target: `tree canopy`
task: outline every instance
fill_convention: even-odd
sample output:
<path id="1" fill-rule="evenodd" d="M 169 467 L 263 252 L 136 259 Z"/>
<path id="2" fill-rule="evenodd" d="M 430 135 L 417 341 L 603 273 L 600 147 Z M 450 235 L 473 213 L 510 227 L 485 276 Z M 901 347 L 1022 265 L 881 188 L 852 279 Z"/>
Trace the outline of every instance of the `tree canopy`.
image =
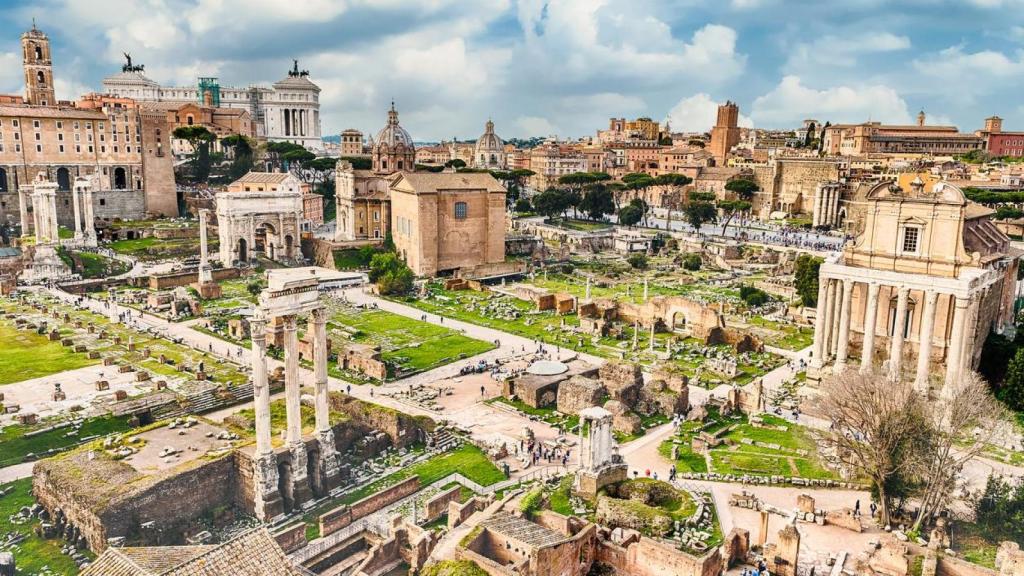
<path id="1" fill-rule="evenodd" d="M 751 180 L 742 178 L 729 181 L 725 186 L 725 189 L 734 193 L 742 200 L 751 200 L 756 192 L 760 190 L 759 186 Z"/>

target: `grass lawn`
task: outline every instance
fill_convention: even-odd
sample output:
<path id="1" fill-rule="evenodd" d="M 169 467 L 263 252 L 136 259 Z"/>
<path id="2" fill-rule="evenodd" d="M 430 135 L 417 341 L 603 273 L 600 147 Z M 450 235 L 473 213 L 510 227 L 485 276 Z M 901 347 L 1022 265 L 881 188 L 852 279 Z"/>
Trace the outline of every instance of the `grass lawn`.
<path id="1" fill-rule="evenodd" d="M 712 411 L 705 425 L 693 421 L 684 423 L 674 438 L 679 440 L 676 466 L 679 471 L 701 473 L 712 472 L 723 474 L 762 476 L 775 475 L 789 477 L 793 476 L 816 479 L 838 479 L 836 473 L 824 467 L 816 456 L 816 444 L 807 429 L 774 416 L 766 414 L 761 415 L 763 426 L 752 425 L 745 416 L 721 417 Z M 725 442 L 710 450 L 710 470 L 706 457 L 702 454 L 692 452 L 691 441 L 701 430 L 713 434 L 727 427 L 732 427 L 729 431 L 718 436 Z M 659 445 L 659 453 L 670 460 L 673 443 L 671 439 Z M 785 431 L 772 427 L 786 427 Z M 750 442 L 774 446 L 755 445 Z"/>
<path id="2" fill-rule="evenodd" d="M 606 230 L 612 227 L 611 223 L 569 218 L 569 219 L 559 220 L 551 224 L 563 228 L 576 231 L 590 232 L 602 230 Z"/>
<path id="3" fill-rule="evenodd" d="M 390 376 L 399 377 L 421 372 L 494 349 L 494 343 L 474 339 L 445 327 L 409 318 L 382 310 L 363 310 L 345 306 L 332 307 L 328 328 L 335 350 L 339 350 L 348 341 L 380 346 L 383 360 L 388 363 Z"/>
<path id="4" fill-rule="evenodd" d="M 0 466 L 6 466 L 22 462 L 27 454 L 46 455 L 49 449 L 59 450 L 81 443 L 83 439 L 130 430 L 127 417 L 104 416 L 85 420 L 77 432 L 69 426 L 29 436 L 24 435 L 32 430 L 42 428 L 38 426 L 30 428 L 17 424 L 4 427 L 0 432 Z"/>
<path id="5" fill-rule="evenodd" d="M 72 347 L 66 347 L 57 342 L 51 342 L 45 336 L 37 334 L 33 331 L 17 329 L 6 321 L 0 322 L 0 340 L 3 344 L 0 348 L 0 385 L 9 384 L 97 364 L 99 360 L 88 359 L 86 354 L 72 352 Z"/>
<path id="6" fill-rule="evenodd" d="M 160 239 L 152 236 L 143 238 L 118 240 L 112 242 L 107 246 L 119 254 L 124 254 L 143 261 L 150 261 L 161 260 L 174 257 L 192 257 L 198 254 L 200 243 L 198 235 L 196 237 L 168 239 Z M 218 247 L 216 236 L 209 240 L 208 250 L 212 254 L 216 254 Z"/>
<path id="7" fill-rule="evenodd" d="M 420 487 L 425 487 L 456 472 L 483 486 L 488 486 L 505 480 L 505 475 L 493 464 L 482 450 L 471 444 L 465 443 L 455 450 L 435 456 L 389 475 L 318 507 L 305 514 L 303 518 L 307 525 L 307 539 L 319 537 L 318 516 L 342 504 L 351 504 L 368 496 L 396 484 L 405 479 L 414 476 L 419 478 Z"/>
<path id="8" fill-rule="evenodd" d="M 0 550 L 13 552 L 16 560 L 18 575 L 39 574 L 46 568 L 52 573 L 71 575 L 78 574 L 79 570 L 69 556 L 60 553 L 60 549 L 64 543 L 63 539 L 45 540 L 34 535 L 32 529 L 37 522 L 16 525 L 5 520 L 4 532 L 12 531 L 28 535 L 27 539 L 14 547 L 0 546 Z M 18 513 L 23 506 L 31 506 L 34 502 L 31 492 L 32 478 L 25 478 L 9 484 L 4 484 L 3 488 L 14 487 L 14 491 L 0 498 L 0 518 L 7 518 Z M 91 558 L 95 557 L 85 549 L 82 553 Z"/>

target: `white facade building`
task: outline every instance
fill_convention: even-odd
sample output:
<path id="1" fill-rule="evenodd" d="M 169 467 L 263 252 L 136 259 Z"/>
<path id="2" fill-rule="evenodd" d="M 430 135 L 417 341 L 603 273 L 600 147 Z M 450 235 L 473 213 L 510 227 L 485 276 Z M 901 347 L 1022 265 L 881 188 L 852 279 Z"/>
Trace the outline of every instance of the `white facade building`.
<path id="1" fill-rule="evenodd" d="M 144 75 L 143 67 L 129 64 L 123 67 L 122 72 L 105 78 L 102 82 L 104 92 L 111 95 L 129 98 L 142 102 L 181 102 L 248 110 L 256 126 L 256 136 L 271 141 L 285 141 L 303 145 L 309 149 L 323 149 L 319 111 L 319 87 L 308 79 L 308 71 L 299 71 L 297 61 L 286 77 L 270 86 L 251 85 L 245 88 L 221 86 L 216 78 L 199 78 L 195 86 L 163 86 Z"/>

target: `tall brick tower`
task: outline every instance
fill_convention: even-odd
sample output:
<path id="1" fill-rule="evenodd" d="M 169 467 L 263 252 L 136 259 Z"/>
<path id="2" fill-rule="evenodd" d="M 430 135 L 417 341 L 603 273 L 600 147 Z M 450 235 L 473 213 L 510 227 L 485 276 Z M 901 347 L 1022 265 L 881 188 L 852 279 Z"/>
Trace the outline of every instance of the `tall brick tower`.
<path id="1" fill-rule="evenodd" d="M 46 34 L 37 29 L 34 20 L 32 29 L 24 33 L 21 37 L 23 52 L 23 66 L 25 74 L 26 90 L 26 100 L 28 104 L 42 106 L 53 106 L 57 104 L 53 84 L 50 42 Z"/>
<path id="2" fill-rule="evenodd" d="M 729 151 L 740 141 L 740 132 L 738 126 L 739 109 L 735 103 L 729 101 L 718 107 L 717 120 L 711 131 L 710 151 L 719 166 L 724 165 Z"/>

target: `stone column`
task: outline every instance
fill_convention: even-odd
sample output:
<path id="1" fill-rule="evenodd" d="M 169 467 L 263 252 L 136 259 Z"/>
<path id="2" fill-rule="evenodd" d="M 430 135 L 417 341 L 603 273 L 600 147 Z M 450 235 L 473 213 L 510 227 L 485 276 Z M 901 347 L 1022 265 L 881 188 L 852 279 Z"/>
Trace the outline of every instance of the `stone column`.
<path id="1" fill-rule="evenodd" d="M 74 239 L 81 242 L 83 235 L 81 220 L 80 199 L 80 187 L 77 181 L 72 186 L 72 199 L 74 223 Z"/>
<path id="2" fill-rule="evenodd" d="M 656 320 L 652 320 L 650 332 L 650 336 L 649 349 L 654 352 L 655 346 L 655 332 Z"/>
<path id="3" fill-rule="evenodd" d="M 314 368 L 316 435 L 320 449 L 319 458 L 320 485 L 327 491 L 338 486 L 338 476 L 340 468 L 335 440 L 329 418 L 328 379 L 327 368 L 328 358 L 327 333 L 326 329 L 327 315 L 323 307 L 312 311 L 309 331 L 312 335 L 314 348 L 313 357 Z"/>
<path id="4" fill-rule="evenodd" d="M 901 374 L 903 345 L 905 340 L 905 330 L 909 289 L 905 287 L 899 287 L 897 294 L 897 305 L 893 336 L 890 348 L 889 369 L 889 376 L 891 380 L 895 381 L 899 379 Z"/>
<path id="5" fill-rule="evenodd" d="M 812 214 L 812 226 L 816 227 L 821 225 L 821 217 L 822 197 L 825 189 L 819 184 L 816 188 L 814 202 L 814 206 Z"/>
<path id="6" fill-rule="evenodd" d="M 32 202 L 33 209 L 32 214 L 33 225 L 32 227 L 33 233 L 36 237 L 37 245 L 40 241 L 40 235 L 42 232 L 42 213 L 43 209 L 41 200 L 37 194 L 33 191 L 30 197 Z"/>
<path id="7" fill-rule="evenodd" d="M 870 283 L 867 290 L 868 294 L 864 320 L 864 333 L 862 351 L 861 364 L 860 369 L 861 373 L 866 373 L 873 369 L 873 352 L 877 320 L 878 301 L 880 285 L 876 283 Z"/>
<path id="8" fill-rule="evenodd" d="M 286 416 L 286 443 L 291 454 L 291 476 L 292 480 L 291 493 L 293 504 L 297 507 L 311 498 L 307 464 L 308 457 L 305 444 L 302 440 L 300 388 L 297 342 L 298 342 L 296 316 L 286 316 L 284 324 L 285 384 Z"/>
<path id="9" fill-rule="evenodd" d="M 213 283 L 212 270 L 209 264 L 207 254 L 208 250 L 207 227 L 208 209 L 199 209 L 199 216 L 200 252 L 200 261 L 198 275 L 198 283 L 201 285 Z"/>
<path id="10" fill-rule="evenodd" d="M 831 225 L 834 226 L 838 225 L 839 200 L 840 200 L 841 191 L 838 187 L 832 186 L 832 202 L 830 206 L 830 213 L 829 217 Z"/>
<path id="11" fill-rule="evenodd" d="M 34 232 L 34 221 L 29 216 L 29 205 L 32 201 L 31 192 L 31 187 L 26 186 L 22 186 L 18 188 L 19 208 L 19 212 L 22 236 L 27 236 Z"/>
<path id="12" fill-rule="evenodd" d="M 929 290 L 925 296 L 925 304 L 922 317 L 922 323 L 919 335 L 919 342 L 918 357 L 915 381 L 915 389 L 924 394 L 928 394 L 929 384 L 928 379 L 929 375 L 931 350 L 935 319 L 935 312 L 938 295 L 937 291 Z"/>
<path id="13" fill-rule="evenodd" d="M 94 201 L 94 192 L 92 182 L 89 182 L 84 189 L 83 207 L 84 225 L 84 234 L 88 245 L 95 247 L 98 243 L 95 228 Z"/>
<path id="14" fill-rule="evenodd" d="M 827 339 L 826 328 L 826 315 L 828 288 L 830 281 L 828 277 L 819 276 L 819 287 L 816 308 L 815 328 L 811 362 L 811 367 L 819 369 L 824 365 L 823 358 L 825 354 L 825 343 Z"/>
<path id="15" fill-rule="evenodd" d="M 946 371 L 945 380 L 942 392 L 945 398 L 952 391 L 952 387 L 961 376 L 961 368 L 960 364 L 963 347 L 966 318 L 970 304 L 969 299 L 957 297 L 955 301 L 954 311 L 949 344 L 946 354 Z"/>
<path id="16" fill-rule="evenodd" d="M 250 320 L 251 358 L 253 388 L 255 409 L 256 451 L 257 456 L 264 456 L 272 452 L 271 438 L 270 397 L 266 358 L 267 349 L 265 328 L 266 319 L 254 317 Z"/>
<path id="17" fill-rule="evenodd" d="M 854 282 L 850 280 L 845 280 L 843 284 L 843 290 L 840 308 L 840 316 L 837 357 L 834 369 L 834 373 L 838 374 L 845 370 L 848 356 L 852 295 L 854 286 Z"/>
<path id="18" fill-rule="evenodd" d="M 253 459 L 254 489 L 254 508 L 256 516 L 262 520 L 267 521 L 283 513 L 283 506 L 278 485 L 279 479 L 276 457 L 271 446 L 270 394 L 267 376 L 265 331 L 266 321 L 262 316 L 254 316 L 250 321 L 250 329 L 252 345 L 251 356 L 256 432 L 256 449 Z"/>
<path id="19" fill-rule="evenodd" d="M 48 192 L 48 212 L 47 216 L 49 235 L 50 241 L 56 244 L 60 244 L 59 235 L 59 226 L 57 222 L 56 185 L 54 185 Z"/>
<path id="20" fill-rule="evenodd" d="M 826 295 L 824 318 L 825 333 L 823 341 L 823 349 L 821 357 L 822 364 L 825 364 L 831 356 L 831 344 L 833 337 L 833 318 L 835 310 L 835 304 L 837 288 L 837 280 L 829 277 Z"/>
<path id="21" fill-rule="evenodd" d="M 987 294 L 987 290 L 982 290 L 971 295 L 970 302 L 964 328 L 964 342 L 961 350 L 960 367 L 961 374 L 968 372 L 973 368 L 973 359 L 976 341 L 978 316 L 979 316 L 980 304 Z"/>
<path id="22" fill-rule="evenodd" d="M 833 303 L 831 319 L 832 327 L 831 325 L 830 353 L 833 358 L 838 357 L 839 331 L 839 327 L 841 319 L 841 315 L 840 310 L 842 302 L 842 289 L 850 281 L 845 279 L 842 280 L 836 279 L 836 286 L 833 298 Z"/>

